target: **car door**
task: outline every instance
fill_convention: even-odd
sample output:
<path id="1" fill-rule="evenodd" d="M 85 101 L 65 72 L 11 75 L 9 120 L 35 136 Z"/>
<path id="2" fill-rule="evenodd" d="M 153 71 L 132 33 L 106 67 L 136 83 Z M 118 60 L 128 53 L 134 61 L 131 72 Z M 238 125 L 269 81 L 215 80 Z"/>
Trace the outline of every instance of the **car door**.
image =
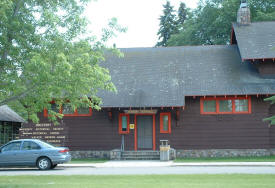
<path id="1" fill-rule="evenodd" d="M 24 141 L 21 148 L 20 154 L 22 163 L 26 165 L 35 165 L 37 158 L 38 158 L 41 151 L 41 147 L 36 143 L 32 141 Z"/>
<path id="2" fill-rule="evenodd" d="M 3 166 L 10 166 L 17 165 L 21 162 L 19 161 L 18 160 L 18 153 L 20 150 L 20 146 L 21 148 L 22 141 L 15 141 L 17 142 L 12 142 L 1 148 L 0 155 L 0 165 Z"/>

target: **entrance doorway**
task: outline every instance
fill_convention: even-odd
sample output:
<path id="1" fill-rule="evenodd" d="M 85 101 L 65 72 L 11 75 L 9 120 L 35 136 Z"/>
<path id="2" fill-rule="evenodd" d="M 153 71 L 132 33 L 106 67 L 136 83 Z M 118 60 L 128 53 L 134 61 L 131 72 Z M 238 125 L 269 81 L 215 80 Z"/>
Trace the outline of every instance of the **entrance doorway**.
<path id="1" fill-rule="evenodd" d="M 136 126 L 135 133 L 135 150 L 155 150 L 155 115 L 149 114 L 144 115 L 136 114 L 135 117 L 135 122 Z"/>

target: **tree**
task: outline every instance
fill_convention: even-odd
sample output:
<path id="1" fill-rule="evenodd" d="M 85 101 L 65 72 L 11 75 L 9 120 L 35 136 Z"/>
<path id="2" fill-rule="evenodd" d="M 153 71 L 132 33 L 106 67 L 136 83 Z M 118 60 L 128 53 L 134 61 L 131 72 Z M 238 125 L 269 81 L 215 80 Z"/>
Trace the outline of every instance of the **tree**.
<path id="1" fill-rule="evenodd" d="M 41 112 L 45 108 L 50 109 L 49 101 L 54 100 L 60 106 L 68 101 L 73 109 L 79 106 L 89 106 L 98 109 L 101 101 L 97 94 L 98 90 L 102 89 L 115 91 L 115 87 L 112 83 L 108 70 L 100 66 L 100 62 L 104 60 L 103 51 L 105 44 L 88 38 L 80 37 L 87 34 L 86 29 L 87 21 L 82 15 L 85 6 L 90 0 L 53 0 L 49 1 L 39 0 L 1 0 L 0 5 L 0 105 L 7 104 L 14 107 L 29 119 L 35 122 L 38 122 L 37 112 Z M 116 27 L 114 19 L 110 24 L 111 30 L 105 30 L 105 34 L 102 39 L 104 43 L 112 34 L 111 29 L 121 29 Z M 49 118 L 54 121 L 62 115 L 49 110 Z"/>
<path id="2" fill-rule="evenodd" d="M 266 118 L 265 117 L 264 121 L 270 121 L 271 126 L 272 125 L 275 125 L 275 116 L 270 117 Z M 270 101 L 272 106 L 273 105 L 275 104 L 275 96 L 271 96 L 273 97 L 266 98 L 265 101 Z"/>
<path id="3" fill-rule="evenodd" d="M 155 45 L 158 46 L 167 46 L 167 42 L 171 36 L 173 34 L 177 33 L 177 27 L 175 11 L 173 8 L 173 6 L 171 6 L 169 1 L 168 0 L 164 6 L 163 4 L 163 14 L 160 18 L 160 27 L 158 32 L 159 38 L 160 41 Z"/>
<path id="4" fill-rule="evenodd" d="M 188 8 L 187 10 L 185 3 L 181 2 L 179 7 L 178 10 L 178 18 L 177 20 L 178 30 L 182 30 L 183 29 L 183 25 L 187 17 L 188 12 Z"/>
<path id="5" fill-rule="evenodd" d="M 240 5 L 240 0 L 201 0 L 197 8 L 193 12 L 192 16 L 189 17 L 185 22 L 183 26 L 184 29 L 177 34 L 172 35 L 167 42 L 168 46 L 194 45 L 198 45 L 227 44 L 230 42 L 230 35 L 232 24 L 232 22 L 236 22 L 236 18 L 238 9 Z M 251 21 L 266 21 L 275 20 L 275 4 L 274 0 L 259 1 L 257 0 L 248 1 L 250 7 L 251 13 Z"/>

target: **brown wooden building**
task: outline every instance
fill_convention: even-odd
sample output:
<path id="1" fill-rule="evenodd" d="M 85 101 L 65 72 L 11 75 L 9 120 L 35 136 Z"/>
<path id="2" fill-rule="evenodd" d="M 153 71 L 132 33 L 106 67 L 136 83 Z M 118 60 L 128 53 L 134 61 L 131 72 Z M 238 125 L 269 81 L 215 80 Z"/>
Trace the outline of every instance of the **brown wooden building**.
<path id="1" fill-rule="evenodd" d="M 169 140 L 175 156 L 184 157 L 254 155 L 268 155 L 275 154 L 275 127 L 269 125 L 268 121 L 263 123 L 263 119 L 275 114 L 275 106 L 263 101 L 265 97 L 275 94 L 275 22 L 260 22 L 250 23 L 247 7 L 241 7 L 238 16 L 247 16 L 232 24 L 231 45 L 191 46 L 156 48 L 134 48 L 120 49 L 125 54 L 122 59 L 106 52 L 106 61 L 102 64 L 109 69 L 113 82 L 117 88 L 118 92 L 114 93 L 103 91 L 99 92 L 99 96 L 103 99 L 102 110 L 98 111 L 87 109 L 77 109 L 74 113 L 65 105 L 61 110 L 64 115 L 60 128 L 61 132 L 56 129 L 46 128 L 52 125 L 47 122 L 47 109 L 40 115 L 41 123 L 37 125 L 31 124 L 24 125 L 21 134 L 23 138 L 30 137 L 43 139 L 56 144 L 68 145 L 76 157 L 82 156 L 87 157 L 112 157 L 112 151 L 146 150 L 158 152 L 160 139 Z M 25 130 L 32 127 L 35 133 Z"/>

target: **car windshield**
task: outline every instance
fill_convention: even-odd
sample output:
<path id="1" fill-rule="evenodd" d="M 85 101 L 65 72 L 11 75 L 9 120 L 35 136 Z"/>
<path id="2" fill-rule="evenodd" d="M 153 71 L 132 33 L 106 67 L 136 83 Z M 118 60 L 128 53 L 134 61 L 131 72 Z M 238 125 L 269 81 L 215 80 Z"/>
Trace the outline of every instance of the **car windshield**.
<path id="1" fill-rule="evenodd" d="M 46 148 L 53 148 L 56 147 L 48 143 L 44 142 L 40 140 L 38 140 L 39 144 Z"/>

